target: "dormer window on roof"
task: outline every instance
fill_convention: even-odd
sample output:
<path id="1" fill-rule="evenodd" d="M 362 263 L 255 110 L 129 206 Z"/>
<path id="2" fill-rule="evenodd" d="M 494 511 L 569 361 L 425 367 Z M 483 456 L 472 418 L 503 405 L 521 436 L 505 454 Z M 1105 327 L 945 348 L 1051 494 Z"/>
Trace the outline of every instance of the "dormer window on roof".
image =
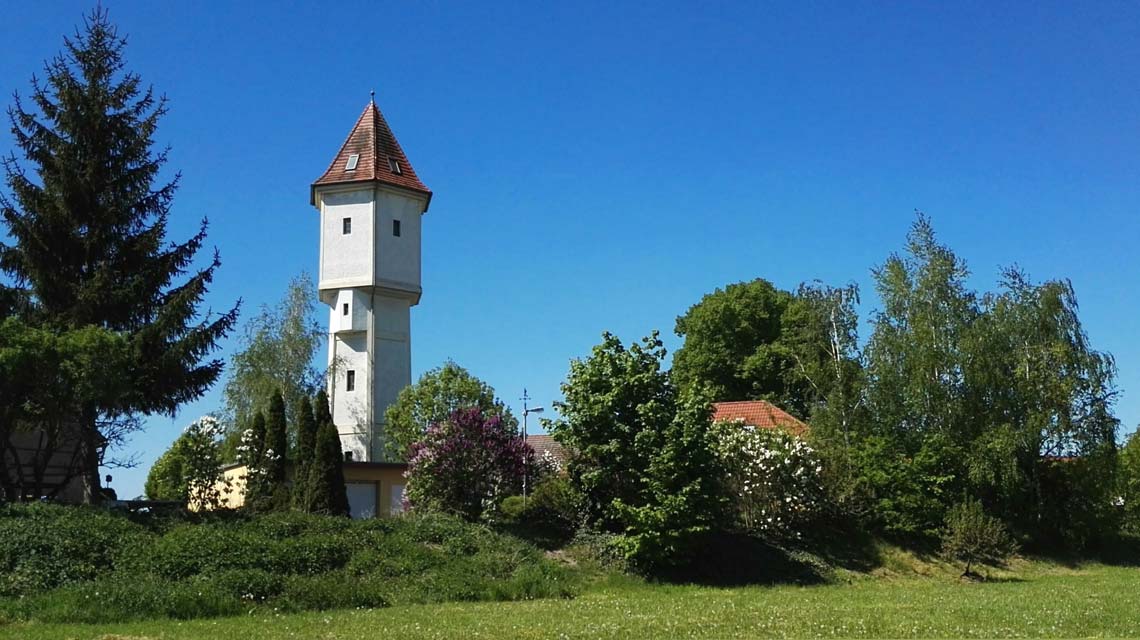
<path id="1" fill-rule="evenodd" d="M 310 203 L 317 205 L 317 191 L 324 186 L 370 182 L 376 182 L 399 189 L 411 191 L 423 197 L 425 212 L 432 193 L 417 176 L 412 164 L 408 159 L 376 105 L 370 102 L 355 124 L 347 138 L 323 175 L 312 184 L 310 192 Z"/>

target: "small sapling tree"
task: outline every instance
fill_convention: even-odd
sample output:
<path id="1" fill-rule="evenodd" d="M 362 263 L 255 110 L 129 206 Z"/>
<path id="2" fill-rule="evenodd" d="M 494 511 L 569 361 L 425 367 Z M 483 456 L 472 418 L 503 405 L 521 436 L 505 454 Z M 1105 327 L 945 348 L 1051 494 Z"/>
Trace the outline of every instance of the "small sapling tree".
<path id="1" fill-rule="evenodd" d="M 942 553 L 948 560 L 966 563 L 961 577 L 978 577 L 972 570 L 975 563 L 1004 564 L 1016 550 L 1016 545 L 1000 519 L 987 515 L 980 501 L 971 500 L 956 505 L 949 510 L 942 538 Z"/>

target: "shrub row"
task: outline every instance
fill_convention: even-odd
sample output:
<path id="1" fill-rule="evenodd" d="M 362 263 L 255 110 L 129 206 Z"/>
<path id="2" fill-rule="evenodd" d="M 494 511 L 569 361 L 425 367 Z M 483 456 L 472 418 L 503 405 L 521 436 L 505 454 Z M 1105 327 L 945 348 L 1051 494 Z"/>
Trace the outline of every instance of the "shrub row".
<path id="1" fill-rule="evenodd" d="M 572 573 L 546 559 L 538 548 L 485 527 L 440 515 L 408 516 L 400 519 L 360 521 L 293 513 L 226 518 L 154 528 L 105 511 L 43 505 L 1 508 L 0 515 L 0 618 L 65 622 L 101 623 L 159 617 L 180 619 L 232 615 L 260 606 L 290 611 L 386 606 L 392 604 L 471 600 L 508 600 L 572 596 L 575 589 Z"/>

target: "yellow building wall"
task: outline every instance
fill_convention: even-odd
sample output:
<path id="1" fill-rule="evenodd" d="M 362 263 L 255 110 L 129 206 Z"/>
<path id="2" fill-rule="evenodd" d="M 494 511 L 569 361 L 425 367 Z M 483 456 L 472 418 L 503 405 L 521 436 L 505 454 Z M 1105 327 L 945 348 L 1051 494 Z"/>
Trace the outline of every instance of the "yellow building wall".
<path id="1" fill-rule="evenodd" d="M 345 463 L 344 470 L 346 483 L 355 483 L 374 484 L 376 488 L 377 503 L 375 512 L 381 517 L 385 517 L 402 512 L 403 508 L 401 502 L 395 502 L 392 489 L 396 486 L 403 487 L 407 484 L 404 475 L 406 465 L 378 465 L 370 463 Z"/>
<path id="2" fill-rule="evenodd" d="M 403 487 L 407 484 L 404 475 L 407 466 L 402 464 L 382 463 L 349 462 L 342 465 L 346 483 L 373 484 L 376 488 L 376 515 L 383 517 L 402 512 L 402 505 L 393 492 L 394 487 Z M 232 465 L 223 469 L 223 479 L 219 488 L 223 497 L 222 502 L 223 508 L 236 509 L 244 506 L 247 471 L 245 465 Z M 288 472 L 290 483 L 292 480 L 293 468 L 291 464 Z M 191 504 L 191 509 L 197 509 Z"/>
<path id="3" fill-rule="evenodd" d="M 218 490 L 222 496 L 222 508 L 235 509 L 244 506 L 246 481 L 246 467 L 242 465 L 233 465 L 223 469 L 223 480 Z M 198 510 L 194 505 L 190 505 L 191 509 Z"/>

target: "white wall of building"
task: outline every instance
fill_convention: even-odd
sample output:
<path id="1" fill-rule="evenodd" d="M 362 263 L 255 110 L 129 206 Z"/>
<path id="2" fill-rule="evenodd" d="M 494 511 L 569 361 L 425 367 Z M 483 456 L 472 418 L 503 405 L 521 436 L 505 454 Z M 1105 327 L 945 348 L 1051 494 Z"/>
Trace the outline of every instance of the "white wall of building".
<path id="1" fill-rule="evenodd" d="M 329 365 L 334 374 L 328 386 L 334 421 L 341 436 L 343 449 L 362 461 L 384 459 L 383 423 L 385 410 L 411 381 L 410 307 L 419 301 L 421 283 L 421 218 L 426 202 L 425 197 L 380 185 L 369 185 L 367 189 L 321 190 L 317 195 L 321 213 L 321 250 L 319 280 L 322 300 L 329 305 Z M 346 390 L 348 371 L 354 371 L 354 391 Z M 343 233 L 344 218 L 352 218 L 351 233 Z M 400 221 L 400 236 L 394 235 L 393 220 Z"/>
<path id="2" fill-rule="evenodd" d="M 329 328 L 332 333 L 367 331 L 368 327 L 368 293 L 359 289 L 342 289 L 337 291 L 330 308 Z"/>
<path id="3" fill-rule="evenodd" d="M 330 334 L 330 370 L 334 373 L 330 377 L 329 392 L 333 421 L 342 439 L 342 448 L 346 451 L 353 451 L 353 460 L 367 460 L 370 453 L 369 441 L 370 423 L 368 412 L 371 386 L 367 334 L 363 332 Z M 349 371 L 353 372 L 353 390 L 347 390 Z"/>
<path id="4" fill-rule="evenodd" d="M 376 296 L 374 311 L 373 350 L 374 379 L 373 396 L 377 433 L 383 433 L 386 408 L 395 402 L 397 396 L 402 389 L 411 383 L 410 304 L 408 299 Z"/>
<path id="5" fill-rule="evenodd" d="M 352 191 L 324 193 L 320 195 L 321 209 L 321 250 L 319 272 L 319 288 L 323 290 L 344 287 L 366 286 L 371 284 L 374 242 L 373 207 L 373 188 Z M 343 234 L 343 222 L 345 218 L 351 219 L 351 233 Z"/>
<path id="6" fill-rule="evenodd" d="M 379 188 L 377 195 L 376 251 L 377 255 L 375 277 L 378 285 L 388 287 L 399 285 L 418 293 L 421 285 L 421 217 L 423 210 L 423 201 Z M 400 220 L 401 236 L 393 236 L 393 220 Z"/>

